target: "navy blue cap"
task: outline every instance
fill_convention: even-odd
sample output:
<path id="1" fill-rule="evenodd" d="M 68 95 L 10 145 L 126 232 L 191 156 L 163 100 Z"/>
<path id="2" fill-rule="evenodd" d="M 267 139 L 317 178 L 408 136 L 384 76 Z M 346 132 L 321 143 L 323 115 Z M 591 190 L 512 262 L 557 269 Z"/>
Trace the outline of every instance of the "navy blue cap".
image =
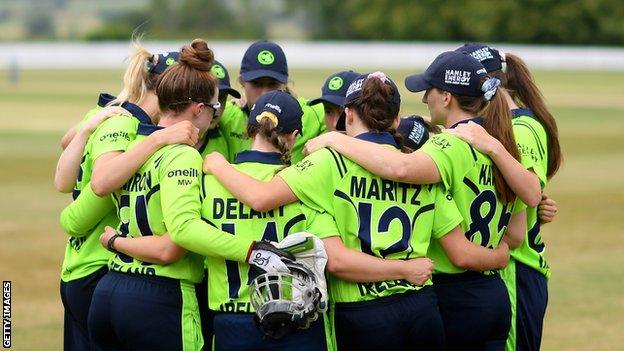
<path id="1" fill-rule="evenodd" d="M 237 98 L 240 98 L 241 96 L 239 92 L 231 87 L 229 75 L 228 71 L 223 64 L 216 60 L 211 68 L 211 71 L 216 78 L 217 78 L 219 82 L 218 87 L 220 93 L 224 92 L 228 94 Z"/>
<path id="2" fill-rule="evenodd" d="M 400 106 L 401 100 L 398 88 L 394 82 L 382 72 L 376 72 L 368 74 L 364 74 L 357 77 L 353 81 L 349 86 L 347 90 L 343 106 L 345 106 L 357 100 L 362 95 L 362 88 L 365 80 L 370 77 L 378 77 L 391 87 L 392 91 L 390 97 L 390 102 L 396 106 Z M 343 111 L 339 117 L 336 126 L 336 130 L 341 131 L 346 130 L 346 113 Z"/>
<path id="3" fill-rule="evenodd" d="M 424 119 L 420 116 L 412 115 L 407 117 L 401 118 L 397 131 L 399 133 L 403 136 L 403 142 L 405 146 L 413 150 L 419 149 L 429 138 L 429 132 L 425 123 Z"/>
<path id="4" fill-rule="evenodd" d="M 180 57 L 180 52 L 168 52 L 166 53 L 157 55 L 156 62 L 154 63 L 149 60 L 147 60 L 146 64 L 146 68 L 148 72 L 157 74 L 161 74 L 170 66 L 174 65 L 179 61 Z"/>
<path id="5" fill-rule="evenodd" d="M 321 90 L 321 97 L 312 100 L 308 102 L 308 105 L 315 105 L 324 102 L 328 102 L 339 106 L 343 105 L 347 89 L 354 80 L 362 74 L 350 70 L 348 71 L 343 71 L 332 74 L 326 80 Z"/>
<path id="6" fill-rule="evenodd" d="M 405 80 L 405 85 L 407 89 L 413 92 L 423 91 L 433 87 L 449 92 L 460 95 L 471 96 L 481 96 L 484 94 L 481 88 L 481 79 L 487 75 L 486 70 L 481 63 L 464 52 L 452 51 L 448 51 L 437 56 L 424 73 L 408 76 Z"/>
<path id="7" fill-rule="evenodd" d="M 240 74 L 243 81 L 249 82 L 259 78 L 266 77 L 274 78 L 282 83 L 288 83 L 288 68 L 285 54 L 280 46 L 273 42 L 265 40 L 261 40 L 254 43 L 248 48 L 243 57 L 241 64 Z"/>
<path id="8" fill-rule="evenodd" d="M 258 126 L 260 121 L 264 118 L 268 118 L 275 124 L 278 131 L 284 133 L 290 133 L 296 130 L 302 133 L 302 121 L 303 111 L 298 101 L 288 93 L 281 91 L 272 91 L 264 94 L 258 98 L 250 110 L 248 124 Z"/>
<path id="9" fill-rule="evenodd" d="M 484 44 L 480 43 L 467 43 L 462 46 L 456 49 L 455 51 L 464 52 L 468 54 L 479 61 L 485 68 L 488 73 L 493 71 L 502 70 L 502 59 L 499 51 Z"/>

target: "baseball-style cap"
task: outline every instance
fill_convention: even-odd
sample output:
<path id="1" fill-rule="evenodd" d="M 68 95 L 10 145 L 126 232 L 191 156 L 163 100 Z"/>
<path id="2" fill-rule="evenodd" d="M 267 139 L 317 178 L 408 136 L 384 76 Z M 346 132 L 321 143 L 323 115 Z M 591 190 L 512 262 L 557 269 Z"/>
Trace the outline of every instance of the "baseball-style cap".
<path id="1" fill-rule="evenodd" d="M 149 60 L 146 61 L 146 70 L 151 73 L 161 74 L 169 67 L 175 64 L 179 61 L 180 57 L 180 52 L 166 52 L 168 53 L 158 54 L 155 63 L 153 63 Z"/>
<path id="2" fill-rule="evenodd" d="M 216 78 L 218 78 L 219 83 L 218 84 L 219 93 L 224 92 L 234 97 L 239 98 L 241 97 L 240 93 L 236 90 L 231 87 L 230 82 L 229 74 L 226 68 L 220 62 L 215 60 L 213 66 L 211 67 L 211 71 Z"/>
<path id="3" fill-rule="evenodd" d="M 485 68 L 488 73 L 493 71 L 502 70 L 502 59 L 499 51 L 484 44 L 480 43 L 467 43 L 462 46 L 456 49 L 455 51 L 464 52 L 471 56 L 480 62 Z"/>
<path id="4" fill-rule="evenodd" d="M 288 83 L 288 68 L 285 54 L 280 46 L 273 42 L 265 40 L 261 40 L 254 43 L 248 48 L 243 57 L 241 64 L 240 74 L 242 79 L 247 82 L 264 77 L 268 77 L 273 78 L 282 83 Z"/>
<path id="5" fill-rule="evenodd" d="M 382 80 L 391 87 L 392 91 L 389 99 L 392 104 L 396 106 L 400 106 L 401 100 L 398 88 L 394 82 L 382 72 L 375 72 L 373 73 L 360 75 L 350 84 L 347 90 L 343 106 L 345 106 L 356 101 L 361 96 L 363 85 L 366 79 L 380 79 Z M 336 130 L 341 131 L 346 130 L 346 113 L 343 111 L 339 117 L 336 126 Z"/>
<path id="6" fill-rule="evenodd" d="M 324 102 L 328 102 L 339 106 L 343 105 L 347 89 L 354 80 L 362 74 L 350 70 L 348 71 L 343 71 L 332 74 L 326 80 L 321 90 L 321 97 L 312 100 L 308 102 L 308 105 L 315 105 Z"/>
<path id="7" fill-rule="evenodd" d="M 407 117 L 401 118 L 397 131 L 399 133 L 403 136 L 403 142 L 405 146 L 413 150 L 419 149 L 429 138 L 429 132 L 422 116 L 412 115 Z"/>
<path id="8" fill-rule="evenodd" d="M 250 110 L 248 124 L 258 126 L 260 121 L 264 118 L 269 118 L 274 124 L 279 132 L 286 133 L 290 133 L 296 130 L 302 131 L 302 121 L 303 111 L 297 100 L 288 93 L 281 91 L 271 91 L 260 96 Z"/>
<path id="9" fill-rule="evenodd" d="M 408 76 L 405 80 L 405 85 L 407 89 L 413 92 L 423 91 L 433 87 L 446 91 L 460 95 L 473 96 L 483 96 L 480 83 L 481 79 L 487 75 L 486 70 L 481 63 L 471 56 L 464 52 L 452 51 L 448 51 L 437 56 L 424 73 Z"/>

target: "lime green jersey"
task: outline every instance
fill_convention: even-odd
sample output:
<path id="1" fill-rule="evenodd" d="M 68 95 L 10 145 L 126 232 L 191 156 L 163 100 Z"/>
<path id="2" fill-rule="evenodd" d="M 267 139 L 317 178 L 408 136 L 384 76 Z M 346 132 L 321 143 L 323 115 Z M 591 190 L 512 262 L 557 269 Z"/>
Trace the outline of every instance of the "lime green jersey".
<path id="1" fill-rule="evenodd" d="M 76 132 L 79 132 L 86 121 L 90 119 L 98 112 L 105 107 L 112 101 L 116 98 L 116 97 L 106 93 L 101 93 L 98 98 L 98 101 L 95 107 L 90 110 L 85 114 L 84 118 L 80 121 L 76 127 Z"/>
<path id="2" fill-rule="evenodd" d="M 514 136 L 520 151 L 522 165 L 527 169 L 533 171 L 539 178 L 542 190 L 547 183 L 548 155 L 547 146 L 547 135 L 545 130 L 541 124 L 534 116 L 531 110 L 525 109 L 512 110 L 514 117 L 512 121 Z M 527 227 L 527 232 L 523 244 L 510 252 L 511 256 L 518 261 L 538 271 L 548 278 L 550 275 L 550 269 L 544 257 L 545 248 L 540 231 L 540 223 L 537 211 L 537 207 L 526 207 Z"/>
<path id="3" fill-rule="evenodd" d="M 186 145 L 170 145 L 162 148 L 151 156 L 119 191 L 112 195 L 120 220 L 119 231 L 121 235 L 133 237 L 152 235 L 162 235 L 168 232 L 173 242 L 189 250 L 180 260 L 167 265 L 151 264 L 123 254 L 116 255 L 109 266 L 111 270 L 140 274 L 163 276 L 193 282 L 201 281 L 203 274 L 203 255 L 218 255 L 239 261 L 245 261 L 251 241 L 229 235 L 205 223 L 200 216 L 200 186 L 202 170 L 202 158 L 196 149 Z M 141 124 L 137 130 L 138 136 L 128 147 L 130 149 L 159 127 Z"/>
<path id="4" fill-rule="evenodd" d="M 215 226 L 232 235 L 245 237 L 251 240 L 265 240 L 279 242 L 287 235 L 298 232 L 309 232 L 321 238 L 338 235 L 338 231 L 331 215 L 313 210 L 299 202 L 289 204 L 267 212 L 257 212 L 239 201 L 212 176 L 206 176 L 203 182 L 204 188 L 203 192 L 202 217 Z M 249 295 L 249 285 L 256 272 L 251 271 L 248 264 L 226 260 L 220 257 L 208 256 L 206 261 L 208 270 L 209 304 L 210 309 L 221 312 L 246 313 L 254 312 Z M 268 181 L 283 167 L 280 153 L 253 151 L 243 151 L 237 155 L 235 168 L 259 180 Z"/>
<path id="5" fill-rule="evenodd" d="M 443 185 L 451 194 L 463 218 L 462 227 L 468 240 L 478 245 L 489 248 L 496 248 L 506 231 L 513 209 L 513 205 L 502 204 L 498 198 L 494 182 L 493 169 L 493 163 L 488 156 L 479 152 L 462 140 L 446 132 L 432 136 L 420 150 L 431 157 L 437 166 Z M 438 240 L 434 241 L 429 249 L 429 256 L 435 263 L 435 273 L 458 273 L 466 271 L 453 265 Z M 476 118 L 471 120 L 480 123 L 480 119 Z"/>
<path id="6" fill-rule="evenodd" d="M 230 156 L 230 162 L 233 162 L 235 157 L 239 152 L 251 149 L 251 141 L 246 134 L 247 123 L 249 112 L 249 108 L 240 108 L 233 102 L 228 102 L 221 118 L 220 127 L 221 132 L 227 140 Z M 297 100 L 302 108 L 303 112 L 302 121 L 302 129 L 301 134 L 296 140 L 291 152 L 291 163 L 299 162 L 303 157 L 302 149 L 307 141 L 325 132 L 326 128 L 324 116 L 323 104 L 318 104 L 313 106 L 309 106 L 306 99 L 300 97 Z"/>
<path id="7" fill-rule="evenodd" d="M 72 194 L 74 201 L 63 210 L 60 217 L 61 227 L 70 235 L 65 250 L 61 273 L 61 279 L 66 282 L 81 278 L 93 273 L 107 264 L 112 254 L 101 246 L 98 239 L 106 226 L 117 227 L 118 221 L 112 203 L 109 198 L 99 198 L 92 191 L 89 185 L 92 173 L 94 160 L 92 156 L 92 150 L 98 142 L 92 135 L 86 143 Z M 78 127 L 79 128 L 115 97 L 106 94 L 100 94 L 97 105 L 86 113 Z M 81 196 L 83 192 L 87 193 Z"/>
<path id="8" fill-rule="evenodd" d="M 325 211 L 334 217 L 342 240 L 346 247 L 385 259 L 406 259 L 426 256 L 431 238 L 441 238 L 462 222 L 462 218 L 451 196 L 438 185 L 423 186 L 386 180 L 374 175 L 357 164 L 331 149 L 327 148 L 315 152 L 296 164 L 282 171 L 278 174 L 304 204 L 318 211 Z M 404 280 L 383 281 L 370 283 L 357 283 L 344 280 L 329 274 L 330 298 L 335 302 L 350 302 L 370 300 L 421 288 Z M 393 137 L 388 133 L 362 133 L 357 138 L 396 147 Z"/>
<path id="9" fill-rule="evenodd" d="M 209 129 L 206 133 L 204 142 L 198 150 L 203 159 L 205 156 L 213 152 L 217 152 L 223 155 L 226 159 L 230 159 L 229 149 L 228 145 L 227 140 L 222 134 L 218 127 L 214 129 L 210 130 Z"/>

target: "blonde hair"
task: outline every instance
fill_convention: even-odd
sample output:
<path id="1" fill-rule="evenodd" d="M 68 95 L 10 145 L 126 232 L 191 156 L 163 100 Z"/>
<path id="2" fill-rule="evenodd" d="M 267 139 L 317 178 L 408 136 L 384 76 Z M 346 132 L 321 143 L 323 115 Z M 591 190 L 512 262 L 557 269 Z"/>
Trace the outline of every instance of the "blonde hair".
<path id="1" fill-rule="evenodd" d="M 152 54 L 140 44 L 141 36 L 133 36 L 132 42 L 133 50 L 132 54 L 127 58 L 128 65 L 125 71 L 123 79 L 123 88 L 116 98 L 107 105 L 117 105 L 127 101 L 133 103 L 137 103 L 141 101 L 149 90 L 154 90 L 158 78 L 158 74 L 150 73 L 146 70 L 146 64 L 148 60 L 154 62 L 156 61 L 157 55 Z"/>

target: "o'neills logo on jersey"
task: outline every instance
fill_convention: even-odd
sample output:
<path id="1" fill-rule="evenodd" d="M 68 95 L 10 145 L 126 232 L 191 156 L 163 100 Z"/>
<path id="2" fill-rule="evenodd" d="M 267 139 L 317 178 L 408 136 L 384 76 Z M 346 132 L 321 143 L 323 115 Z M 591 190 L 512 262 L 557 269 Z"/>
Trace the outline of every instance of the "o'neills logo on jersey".
<path id="1" fill-rule="evenodd" d="M 114 132 L 103 135 L 103 136 L 98 140 L 103 141 L 107 139 L 111 139 L 111 141 L 115 142 L 120 138 L 122 138 L 128 141 L 130 141 L 130 137 L 128 133 L 126 132 L 120 131 L 118 132 Z"/>
<path id="2" fill-rule="evenodd" d="M 457 85 L 465 85 L 465 86 L 469 85 L 471 74 L 472 72 L 468 71 L 458 70 L 446 70 L 445 73 L 445 83 Z"/>
<path id="3" fill-rule="evenodd" d="M 474 51 L 470 53 L 470 57 L 471 56 L 481 62 L 487 59 L 492 59 L 494 58 L 489 48 L 485 47 Z"/>
<path id="4" fill-rule="evenodd" d="M 198 170 L 193 168 L 188 169 L 179 170 L 175 170 L 169 171 L 166 176 L 170 178 L 175 177 L 187 177 L 192 178 L 199 179 L 200 174 Z M 178 185 L 187 186 L 192 184 L 193 183 L 193 179 L 178 179 Z"/>

